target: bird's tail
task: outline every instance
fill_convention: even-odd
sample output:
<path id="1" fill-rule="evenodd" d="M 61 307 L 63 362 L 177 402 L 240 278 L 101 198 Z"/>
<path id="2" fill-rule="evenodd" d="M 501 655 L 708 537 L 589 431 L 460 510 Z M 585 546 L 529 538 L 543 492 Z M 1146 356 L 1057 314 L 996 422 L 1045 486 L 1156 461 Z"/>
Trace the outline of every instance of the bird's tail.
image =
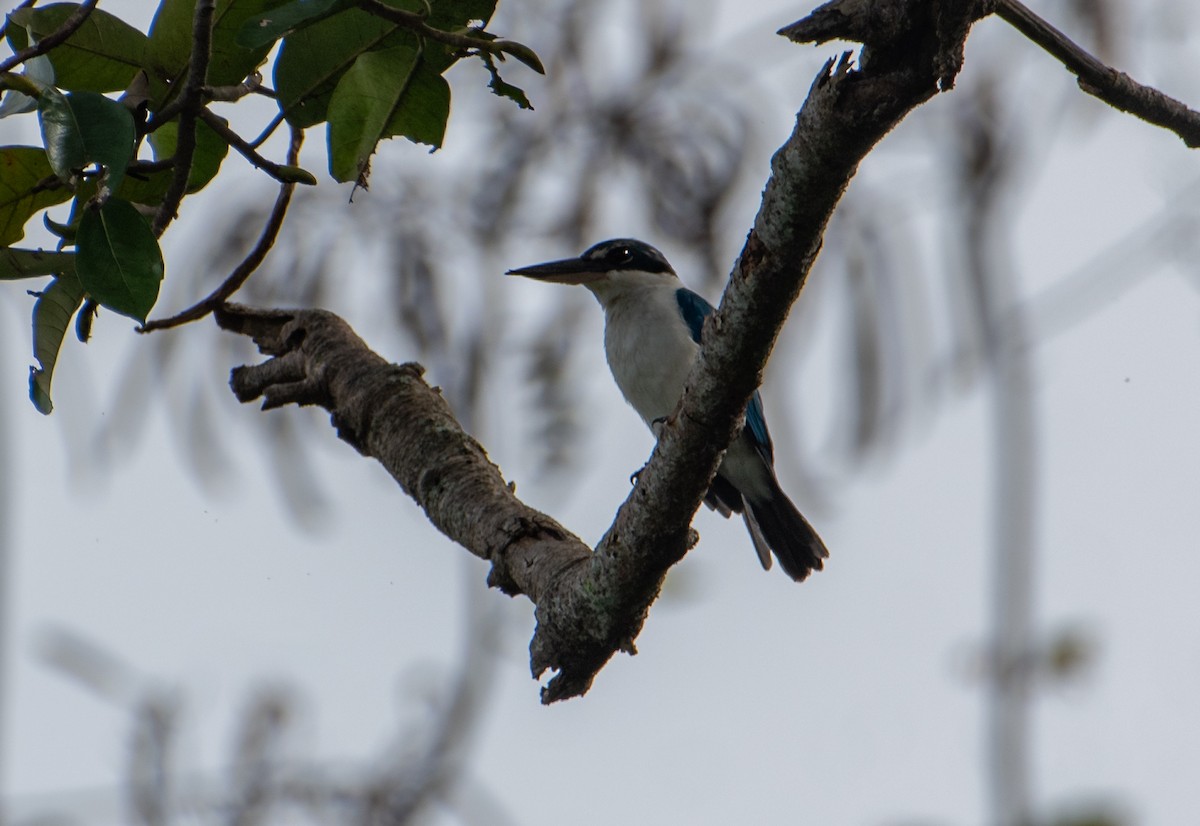
<path id="1" fill-rule="evenodd" d="M 768 496 L 760 498 L 743 497 L 744 518 L 764 568 L 770 568 L 770 552 L 774 553 L 784 571 L 795 581 L 802 581 L 814 570 L 821 570 L 828 551 L 820 537 L 772 478 L 772 490 Z"/>

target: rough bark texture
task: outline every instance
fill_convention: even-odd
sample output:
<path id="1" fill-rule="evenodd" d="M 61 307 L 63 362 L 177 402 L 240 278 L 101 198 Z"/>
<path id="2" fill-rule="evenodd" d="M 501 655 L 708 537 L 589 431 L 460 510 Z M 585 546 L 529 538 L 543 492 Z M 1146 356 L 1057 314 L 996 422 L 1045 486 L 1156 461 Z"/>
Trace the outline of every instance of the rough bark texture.
<path id="1" fill-rule="evenodd" d="M 724 451 L 739 427 L 747 400 L 760 383 L 767 358 L 818 253 L 826 224 L 862 159 L 909 111 L 954 84 L 969 27 L 998 0 L 833 0 L 780 32 L 796 42 L 854 40 L 864 44 L 857 68 L 848 54 L 828 62 L 815 79 L 788 141 L 776 152 L 760 209 L 717 311 L 707 321 L 699 354 L 678 411 L 662 428 L 656 449 L 609 531 L 593 552 L 554 520 L 521 504 L 479 444 L 462 431 L 439 393 L 423 381 L 419 365 L 391 365 L 369 350 L 341 319 L 321 311 L 259 311 L 230 306 L 217 314 L 221 326 L 253 336 L 271 361 L 235 370 L 231 384 L 241 400 L 265 397 L 264 408 L 290 403 L 318 404 L 330 410 L 340 437 L 382 463 L 443 533 L 493 565 L 488 583 L 510 594 L 524 593 L 534 602 L 537 625 L 530 647 L 532 672 L 557 671 L 542 693 L 544 703 L 580 695 L 616 651 L 634 652 L 634 643 L 667 571 L 696 542 L 690 524 Z"/>
<path id="2" fill-rule="evenodd" d="M 573 568 L 586 567 L 592 551 L 553 519 L 521 503 L 479 443 L 462 430 L 439 391 L 424 382 L 419 364 L 392 365 L 372 351 L 340 317 L 323 310 L 259 310 L 228 304 L 215 314 L 222 328 L 251 336 L 262 352 L 274 357 L 260 365 L 235 368 L 231 378 L 232 389 L 241 402 L 263 397 L 265 410 L 289 404 L 318 405 L 329 410 L 338 435 L 362 454 L 378 460 L 407 494 L 419 503 L 439 531 L 479 557 L 493 563 L 489 583 L 509 594 L 527 594 L 536 604 L 558 588 L 558 580 Z"/>

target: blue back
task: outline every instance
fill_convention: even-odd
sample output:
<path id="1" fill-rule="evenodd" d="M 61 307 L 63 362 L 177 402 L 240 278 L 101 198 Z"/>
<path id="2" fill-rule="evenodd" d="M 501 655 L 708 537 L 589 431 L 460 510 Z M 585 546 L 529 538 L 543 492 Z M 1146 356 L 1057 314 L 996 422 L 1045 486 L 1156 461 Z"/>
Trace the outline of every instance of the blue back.
<path id="1" fill-rule="evenodd" d="M 682 318 L 687 325 L 694 341 L 700 343 L 704 320 L 714 309 L 706 299 L 687 288 L 681 287 L 676 291 L 676 297 Z M 745 431 L 750 437 L 756 448 L 773 464 L 773 447 L 767 428 L 760 393 L 756 390 L 750 399 L 746 409 Z"/>

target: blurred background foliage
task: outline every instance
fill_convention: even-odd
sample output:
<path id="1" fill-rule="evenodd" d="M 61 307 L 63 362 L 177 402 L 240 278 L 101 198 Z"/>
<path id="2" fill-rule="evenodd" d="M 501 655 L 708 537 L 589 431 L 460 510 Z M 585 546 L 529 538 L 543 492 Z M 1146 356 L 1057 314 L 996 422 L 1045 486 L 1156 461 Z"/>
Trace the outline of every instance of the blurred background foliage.
<path id="1" fill-rule="evenodd" d="M 537 116 L 490 98 L 482 83 L 455 82 L 456 104 L 441 163 L 387 147 L 375 159 L 370 193 L 323 185 L 298 191 L 277 247 L 236 300 L 270 306 L 327 306 L 383 334 L 369 343 L 390 357 L 423 361 L 466 427 L 487 443 L 509 426 L 537 460 L 543 479 L 566 478 L 596 450 L 579 352 L 599 347 L 594 309 L 582 291 L 548 290 L 538 306 L 514 307 L 501 272 L 526 260 L 531 244 L 558 258 L 611 235 L 636 234 L 663 248 L 689 286 L 716 299 L 748 228 L 771 153 L 810 80 L 798 57 L 770 66 L 739 48 L 745 32 L 712 30 L 712 3 L 509 0 L 492 25 L 534 48 L 547 69 L 544 83 L 526 86 Z M 1095 128 L 1097 105 L 1068 83 L 1045 84 L 1043 55 L 1018 36 L 974 33 L 957 89 L 920 109 L 869 158 L 834 217 L 816 270 L 768 369 L 767 400 L 806 398 L 801 384 L 825 370 L 839 374 L 841 393 L 804 408 L 778 403 L 771 418 L 779 440 L 792 450 L 785 469 L 801 500 L 835 509 L 840 483 L 891 458 L 933 428 L 943 407 L 986 388 L 994 435 L 987 458 L 995 480 L 991 644 L 964 657 L 963 671 L 989 695 L 989 809 L 996 824 L 1038 823 L 1079 826 L 1131 823 L 1124 801 L 1087 802 L 1053 812 L 1030 811 L 1030 705 L 1040 690 L 1086 678 L 1103 642 L 1085 629 L 1038 630 L 1032 618 L 1038 559 L 1038 410 L 1031 375 L 1041 345 L 1147 278 L 1177 272 L 1194 284 L 1199 182 L 1183 180 L 1166 209 L 1119 237 L 1095 238 L 1095 258 L 1042 291 L 1028 291 L 1013 255 L 1022 195 L 1035 184 L 1053 148 Z M 422 727 L 399 736 L 396 751 L 348 771 L 283 766 L 272 749 L 294 713 L 288 691 L 267 690 L 249 701 L 227 779 L 178 784 L 169 761 L 177 705 L 144 685 L 123 695 L 134 725 L 128 777 L 133 821 L 164 824 L 181 805 L 199 821 L 406 823 L 429 808 L 450 805 L 461 822 L 502 823 L 507 817 L 482 782 L 463 775 L 459 758 L 479 717 L 486 714 L 487 616 L 475 617 L 458 679 Z M 119 385 L 93 390 L 113 398 L 109 416 L 76 442 L 115 460 L 135 445 L 152 410 L 163 406 L 181 453 L 204 485 L 217 486 L 240 462 L 225 448 L 226 368 L 249 357 L 241 339 L 184 332 L 153 335 L 134 348 Z M 1176 97 L 1200 99 L 1182 43 L 1196 16 L 1188 4 L 1159 0 L 1132 9 L 1114 0 L 1055 0 L 1038 11 L 1106 61 L 1148 81 L 1171 79 Z M 159 308 L 189 305 L 234 267 L 253 243 L 270 197 L 269 181 L 215 182 L 217 207 L 184 215 L 167 250 L 171 271 Z M 255 416 L 251 421 L 287 508 L 303 524 L 319 520 L 327 491 L 309 467 L 329 425 L 318 418 Z M 129 684 L 86 644 L 65 633 L 47 640 L 48 659 L 89 685 Z M 774 29 L 791 21 L 748 15 L 741 26 Z M 824 335 L 838 344 L 823 351 L 814 344 Z"/>

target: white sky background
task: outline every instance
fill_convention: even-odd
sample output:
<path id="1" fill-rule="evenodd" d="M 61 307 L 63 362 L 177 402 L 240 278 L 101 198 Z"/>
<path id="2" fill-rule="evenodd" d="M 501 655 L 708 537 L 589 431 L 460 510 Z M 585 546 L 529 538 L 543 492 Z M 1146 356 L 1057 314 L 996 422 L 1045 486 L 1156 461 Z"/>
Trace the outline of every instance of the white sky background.
<path id="1" fill-rule="evenodd" d="M 614 658 L 586 697 L 545 709 L 527 672 L 531 605 L 484 588 L 485 566 L 439 536 L 379 468 L 338 442 L 329 427 L 310 428 L 332 513 L 317 529 L 299 530 L 280 503 L 245 422 L 262 414 L 229 398 L 221 413 L 232 451 L 250 455 L 212 496 L 193 482 L 157 405 L 133 454 L 106 467 L 84 438 L 110 411 L 127 355 L 140 344 L 129 321 L 104 313 L 87 348 L 68 340 L 55 378 L 55 414 L 43 419 L 26 400 L 30 301 L 11 283 L 0 301 L 0 460 L 9 483 L 8 683 L 3 711 L 3 783 L 13 813 L 114 811 L 128 745 L 128 715 L 40 662 L 36 644 L 49 628 L 69 628 L 111 651 L 158 684 L 177 690 L 185 711 L 180 768 L 202 774 L 225 767 L 245 699 L 261 684 L 290 685 L 300 702 L 290 752 L 301 760 L 367 761 L 389 746 L 406 721 L 418 720 L 458 662 L 466 602 L 499 606 L 503 648 L 468 767 L 517 823 L 655 823 L 973 824 L 983 821 L 982 694 L 970 675 L 971 648 L 982 640 L 989 593 L 989 410 L 978 390 L 943 406 L 912 433 L 896 456 L 833 486 L 828 509 L 810 514 L 832 551 L 827 570 L 800 586 L 759 569 L 743 525 L 700 513 L 701 544 L 672 575 L 638 642 L 639 656 Z M 1083 626 L 1099 647 L 1087 678 L 1041 695 L 1035 720 L 1035 789 L 1042 812 L 1096 799 L 1111 802 L 1143 826 L 1190 823 L 1200 811 L 1200 600 L 1200 506 L 1200 371 L 1196 284 L 1167 268 L 1137 275 L 1133 289 L 1098 284 L 1088 298 L 1111 298 L 1083 322 L 1041 345 L 1035 358 L 1042 487 L 1037 579 L 1039 627 Z M 1027 295 L 1053 285 L 1168 205 L 1192 180 L 1193 158 L 1175 136 L 1096 105 L 1070 113 L 1051 154 L 1040 152 L 1013 205 L 1019 211 L 1012 255 Z M 621 400 L 604 366 L 597 307 L 581 328 L 592 458 L 566 480 L 540 486 L 521 450 L 524 423 L 504 409 L 484 424 L 483 442 L 526 501 L 551 513 L 591 543 L 600 537 L 650 448 L 650 436 Z M 770 153 L 782 140 L 820 62 L 839 49 L 790 46 L 772 33 L 807 7 L 723 4 L 710 35 L 724 54 L 765 66 L 789 107 L 763 116 L 764 143 L 752 164 L 763 173 L 729 217 L 731 256 L 749 226 Z M 921 108 L 867 160 L 852 188 L 908 181 L 915 199 L 936 192 L 924 143 L 949 121 L 952 94 Z M 811 311 L 802 316 L 818 326 L 800 398 L 766 396 L 773 423 L 793 408 L 806 410 L 806 438 L 825 433 L 840 379 L 829 367 L 841 340 Z M 1073 91 L 1068 74 L 997 19 L 975 27 L 960 87 L 969 89 L 973 55 L 1011 47 L 1015 77 Z M 1194 63 L 1171 63 L 1159 43 L 1132 46 L 1121 68 L 1195 104 Z M 395 141 L 384 150 L 414 163 L 451 163 L 466 120 L 456 111 L 442 154 Z M 509 307 L 536 306 L 546 285 L 505 281 Z M 188 348 L 206 348 L 219 333 L 208 322 L 177 333 Z M 528 243 L 512 266 L 574 253 Z M 789 433 L 775 424 L 780 475 L 789 489 Z M 198 197 L 166 240 L 168 274 L 183 226 L 201 210 Z M 313 130 L 306 164 L 324 178 L 323 135 Z M 348 317 L 370 343 L 383 337 L 378 318 Z M 820 280 L 838 277 L 819 264 L 803 301 L 820 301 Z M 645 228 L 613 220 L 602 235 L 648 236 Z M 770 369 L 787 370 L 795 317 Z M 37 140 L 4 123 L 3 143 Z M 926 208 L 912 219 L 918 229 L 945 217 Z M 515 310 L 511 350 L 528 345 Z M 454 86 L 482 82 L 482 72 L 460 72 Z M 189 301 L 170 291 L 159 313 Z M 144 4 L 103 3 L 118 15 Z M 249 167 L 233 156 L 227 166 L 246 178 Z M 522 84 L 537 103 L 538 80 Z M 234 365 L 213 363 L 218 380 Z M 1184 38 L 1166 44 L 1186 55 Z"/>

